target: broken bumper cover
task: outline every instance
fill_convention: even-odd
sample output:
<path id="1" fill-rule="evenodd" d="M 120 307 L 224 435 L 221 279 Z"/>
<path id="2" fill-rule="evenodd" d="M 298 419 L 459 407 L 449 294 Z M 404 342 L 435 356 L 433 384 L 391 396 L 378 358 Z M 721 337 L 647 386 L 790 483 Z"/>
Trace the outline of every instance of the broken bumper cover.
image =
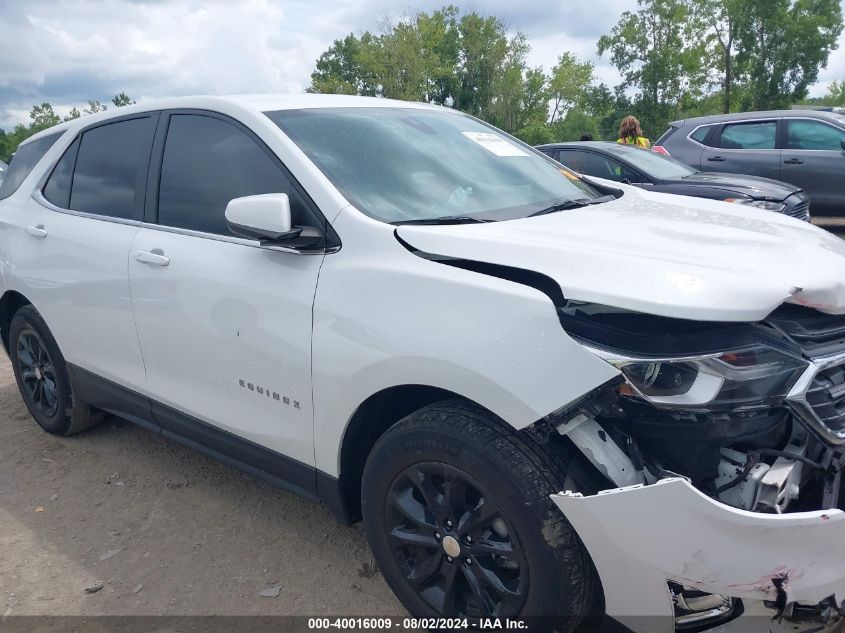
<path id="1" fill-rule="evenodd" d="M 610 490 L 588 497 L 568 492 L 552 495 L 553 500 L 574 527 L 590 553 L 602 581 L 607 614 L 636 631 L 670 633 L 675 630 L 673 602 L 667 587 L 667 580 L 706 592 L 742 599 L 746 614 L 722 626 L 722 630 L 778 630 L 778 623 L 769 620 L 779 612 L 765 602 L 780 604 L 785 615 L 782 629 L 795 631 L 797 622 L 787 622 L 791 604 L 815 605 L 833 595 L 840 601 L 845 599 L 845 513 L 839 510 L 819 511 L 779 515 L 754 513 L 727 506 L 702 494 L 684 479 L 672 478 L 647 486 L 639 485 Z M 750 626 L 750 614 L 759 614 L 757 626 Z"/>

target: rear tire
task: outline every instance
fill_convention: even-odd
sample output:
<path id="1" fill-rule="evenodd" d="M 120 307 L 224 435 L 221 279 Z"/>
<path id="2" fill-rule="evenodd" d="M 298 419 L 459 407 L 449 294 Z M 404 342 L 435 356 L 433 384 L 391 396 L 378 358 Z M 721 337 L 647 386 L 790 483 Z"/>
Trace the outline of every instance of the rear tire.
<path id="1" fill-rule="evenodd" d="M 431 404 L 401 420 L 379 439 L 366 462 L 362 485 L 362 508 L 368 542 L 386 580 L 406 608 L 415 617 L 466 617 L 471 621 L 484 617 L 516 617 L 529 619 L 531 631 L 573 631 L 588 614 L 600 595 L 600 585 L 590 557 L 574 530 L 548 496 L 579 477 L 567 455 L 553 455 L 482 408 L 458 399 Z"/>
<path id="2" fill-rule="evenodd" d="M 88 429 L 100 422 L 104 415 L 76 397 L 64 357 L 44 320 L 32 305 L 24 305 L 13 316 L 9 329 L 9 354 L 18 387 L 24 401 L 35 421 L 47 432 L 58 435 L 66 436 Z"/>

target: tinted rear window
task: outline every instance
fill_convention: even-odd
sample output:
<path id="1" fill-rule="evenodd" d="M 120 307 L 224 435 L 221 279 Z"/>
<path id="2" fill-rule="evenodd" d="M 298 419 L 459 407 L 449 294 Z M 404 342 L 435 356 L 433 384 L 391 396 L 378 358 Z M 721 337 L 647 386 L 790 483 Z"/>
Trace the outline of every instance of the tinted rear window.
<path id="1" fill-rule="evenodd" d="M 63 208 L 68 208 L 69 204 L 73 171 L 79 145 L 79 139 L 76 139 L 66 151 L 54 168 L 43 190 L 43 194 L 46 199 L 57 206 Z"/>
<path id="2" fill-rule="evenodd" d="M 123 219 L 141 219 L 146 175 L 155 127 L 153 119 L 146 117 L 111 123 L 87 131 L 82 136 L 76 161 L 69 206 L 74 210 Z"/>
<path id="3" fill-rule="evenodd" d="M 0 199 L 4 199 L 15 193 L 22 183 L 45 154 L 64 132 L 58 132 L 40 138 L 20 146 L 14 156 L 9 167 L 5 172 L 0 187 Z"/>
<path id="4" fill-rule="evenodd" d="M 689 137 L 703 144 L 704 144 L 707 136 L 710 131 L 712 126 L 702 126 L 693 131 L 693 132 Z"/>

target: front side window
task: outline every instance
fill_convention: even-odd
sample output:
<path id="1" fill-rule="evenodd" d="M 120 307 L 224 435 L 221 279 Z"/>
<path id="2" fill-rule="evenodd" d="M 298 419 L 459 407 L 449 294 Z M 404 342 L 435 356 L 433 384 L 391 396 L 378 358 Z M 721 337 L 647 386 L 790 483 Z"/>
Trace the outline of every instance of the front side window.
<path id="1" fill-rule="evenodd" d="M 798 150 L 827 150 L 842 151 L 842 142 L 845 138 L 845 131 L 822 122 L 806 119 L 786 119 L 786 142 L 785 149 Z"/>
<path id="2" fill-rule="evenodd" d="M 290 180 L 278 165 L 256 141 L 232 123 L 214 117 L 188 114 L 173 114 L 170 119 L 162 164 L 158 206 L 158 223 L 163 225 L 222 235 L 231 235 L 225 219 L 225 208 L 232 199 L 245 196 L 270 193 L 284 193 L 289 196 L 292 225 L 297 226 L 313 225 L 314 221 L 303 199 L 291 184 Z"/>
<path id="3" fill-rule="evenodd" d="M 11 196 L 20 186 L 36 165 L 64 132 L 57 132 L 26 143 L 20 146 L 14 155 L 8 170 L 4 171 L 0 188 L 0 200 Z"/>
<path id="4" fill-rule="evenodd" d="M 642 179 L 632 171 L 613 159 L 591 152 L 576 150 L 562 150 L 560 162 L 576 172 L 600 178 L 621 182 L 638 182 Z"/>
<path id="5" fill-rule="evenodd" d="M 144 193 L 147 169 L 155 126 L 154 118 L 144 117 L 106 124 L 86 131 L 81 138 L 73 176 L 69 209 L 122 219 L 140 219 L 143 211 Z"/>
<path id="6" fill-rule="evenodd" d="M 527 216 L 561 202 L 601 198 L 600 193 L 535 150 L 511 139 L 494 128 L 456 111 L 407 108 L 356 107 L 285 110 L 266 113 L 355 206 L 370 217 L 386 222 L 437 221 L 442 218 L 465 217 L 481 220 L 506 220 Z"/>
<path id="7" fill-rule="evenodd" d="M 728 149 L 774 149 L 776 140 L 776 121 L 756 121 L 745 123 L 734 123 L 725 125 L 721 133 L 721 148 Z"/>

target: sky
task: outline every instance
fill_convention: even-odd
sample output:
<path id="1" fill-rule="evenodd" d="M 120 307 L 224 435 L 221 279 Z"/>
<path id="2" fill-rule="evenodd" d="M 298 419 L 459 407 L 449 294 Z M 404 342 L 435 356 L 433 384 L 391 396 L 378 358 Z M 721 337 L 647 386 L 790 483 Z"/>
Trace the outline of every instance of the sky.
<path id="1" fill-rule="evenodd" d="M 307 88 L 316 58 L 335 40 L 349 34 L 376 29 L 383 15 L 398 17 L 420 10 L 431 11 L 449 3 L 445 0 L 364 0 L 101 0 L 0 0 L 0 128 L 7 129 L 27 120 L 32 105 L 49 100 L 61 115 L 93 98 L 106 102 L 122 90 L 138 101 L 175 95 L 272 92 L 297 93 Z M 567 50 L 595 63 L 596 78 L 611 85 L 618 83 L 619 75 L 607 59 L 596 56 L 596 40 L 611 30 L 623 10 L 635 8 L 637 0 L 563 0 L 556 2 L 515 2 L 511 0 L 470 0 L 467 4 L 452 0 L 458 7 L 501 18 L 512 32 L 523 31 L 532 47 L 528 63 L 550 70 L 560 53 Z M 845 78 L 845 35 L 811 91 L 811 97 L 823 94 L 831 80 Z"/>

